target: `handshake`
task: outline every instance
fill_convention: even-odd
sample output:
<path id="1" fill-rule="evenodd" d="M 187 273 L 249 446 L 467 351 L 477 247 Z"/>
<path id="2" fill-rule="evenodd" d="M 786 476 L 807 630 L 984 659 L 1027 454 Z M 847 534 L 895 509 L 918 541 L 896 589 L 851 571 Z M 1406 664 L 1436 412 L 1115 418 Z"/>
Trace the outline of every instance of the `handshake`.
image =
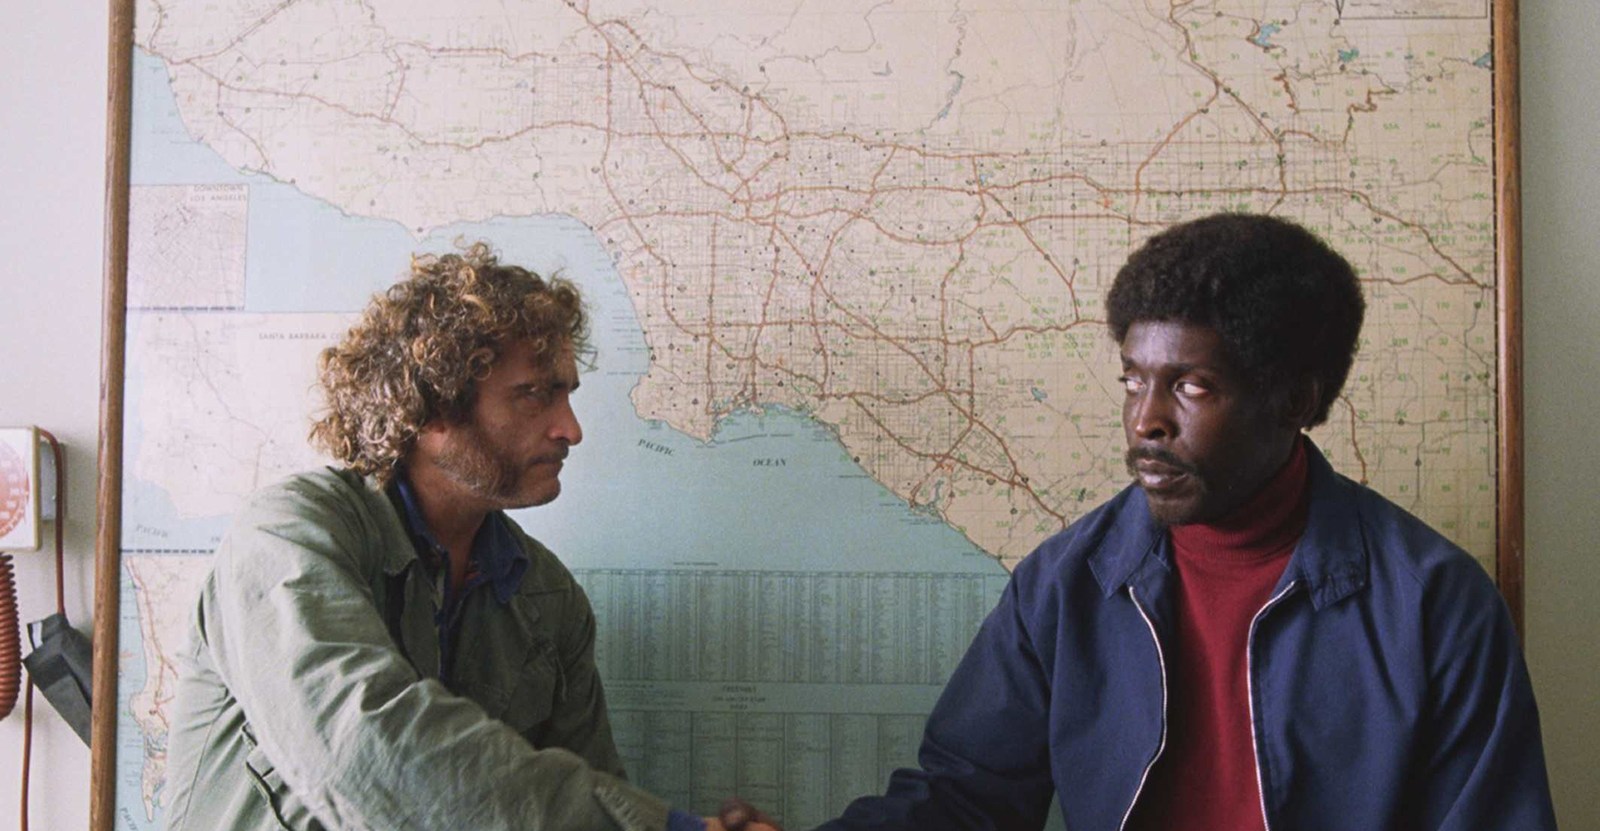
<path id="1" fill-rule="evenodd" d="M 716 817 L 706 817 L 708 831 L 784 831 L 777 823 L 761 811 L 743 800 L 736 798 L 730 798 L 723 803 Z"/>

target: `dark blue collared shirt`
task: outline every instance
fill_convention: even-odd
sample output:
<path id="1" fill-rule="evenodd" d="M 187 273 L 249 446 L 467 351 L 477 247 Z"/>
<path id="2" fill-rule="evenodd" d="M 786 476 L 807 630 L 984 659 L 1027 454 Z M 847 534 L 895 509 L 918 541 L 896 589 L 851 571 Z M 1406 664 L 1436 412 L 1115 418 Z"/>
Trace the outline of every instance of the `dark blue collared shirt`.
<path id="1" fill-rule="evenodd" d="M 530 563 L 528 556 L 507 524 L 511 521 L 498 511 L 487 515 L 473 540 L 463 587 L 451 586 L 448 552 L 438 541 L 426 523 L 406 474 L 403 470 L 395 480 L 408 528 L 418 549 L 433 570 L 439 606 L 434 615 L 438 630 L 440 650 L 440 680 L 448 685 L 452 675 L 454 645 L 465 599 L 480 586 L 489 585 L 496 600 L 503 606 L 514 596 Z"/>

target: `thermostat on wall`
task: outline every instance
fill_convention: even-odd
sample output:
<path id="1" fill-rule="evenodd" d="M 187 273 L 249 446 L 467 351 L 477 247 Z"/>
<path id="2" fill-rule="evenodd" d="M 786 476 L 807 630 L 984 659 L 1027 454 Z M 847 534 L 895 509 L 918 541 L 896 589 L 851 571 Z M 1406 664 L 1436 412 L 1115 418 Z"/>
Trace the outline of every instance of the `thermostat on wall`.
<path id="1" fill-rule="evenodd" d="M 40 475 L 39 440 L 35 427 L 0 428 L 0 550 L 34 550 L 40 546 Z"/>

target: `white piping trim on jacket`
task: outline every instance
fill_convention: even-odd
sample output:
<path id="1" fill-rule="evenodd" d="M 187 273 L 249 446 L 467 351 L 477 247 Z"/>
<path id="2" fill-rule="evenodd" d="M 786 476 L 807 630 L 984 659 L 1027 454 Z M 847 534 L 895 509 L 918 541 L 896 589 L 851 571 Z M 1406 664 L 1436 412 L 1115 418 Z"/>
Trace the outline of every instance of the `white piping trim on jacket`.
<path id="1" fill-rule="evenodd" d="M 1264 831 L 1271 831 L 1271 824 L 1268 816 L 1260 761 L 1261 757 L 1261 749 L 1257 737 L 1253 687 L 1253 643 L 1257 625 L 1264 614 L 1300 585 L 1296 580 L 1291 582 L 1275 596 L 1268 600 L 1252 619 L 1247 638 L 1246 656 L 1247 660 L 1247 703 L 1249 707 L 1250 725 L 1253 755 Z"/>
<path id="2" fill-rule="evenodd" d="M 1127 824 L 1136 805 L 1152 769 L 1163 753 L 1167 735 L 1167 709 L 1168 705 L 1167 674 L 1162 647 L 1153 623 L 1138 599 L 1133 587 L 1128 587 L 1130 599 L 1148 627 L 1156 648 L 1160 670 L 1162 697 L 1161 735 L 1156 752 L 1145 768 L 1135 792 L 1133 800 L 1130 804 L 1119 826 L 1119 831 L 1125 831 Z"/>

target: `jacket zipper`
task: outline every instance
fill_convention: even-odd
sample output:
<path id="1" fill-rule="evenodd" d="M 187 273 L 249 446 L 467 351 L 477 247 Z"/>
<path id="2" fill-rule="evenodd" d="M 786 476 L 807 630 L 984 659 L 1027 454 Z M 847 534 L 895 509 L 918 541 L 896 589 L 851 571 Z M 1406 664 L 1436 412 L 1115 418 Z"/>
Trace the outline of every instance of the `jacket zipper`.
<path id="1" fill-rule="evenodd" d="M 1160 673 L 1162 697 L 1161 718 L 1161 733 L 1156 752 L 1145 767 L 1132 801 L 1126 811 L 1119 827 L 1119 831 L 1125 830 L 1151 771 L 1164 751 L 1167 731 L 1167 709 L 1168 705 L 1167 674 L 1162 647 L 1153 622 L 1138 599 L 1133 587 L 1129 586 L 1130 599 L 1149 629 L 1156 648 Z"/>
<path id="2" fill-rule="evenodd" d="M 1259 622 L 1264 615 L 1284 598 L 1298 587 L 1300 581 L 1294 580 L 1284 587 L 1279 593 L 1268 600 L 1252 619 L 1247 639 L 1246 657 L 1247 661 L 1247 701 L 1249 712 L 1253 754 L 1264 831 L 1271 831 L 1271 824 L 1267 812 L 1264 785 L 1260 761 L 1262 752 L 1260 747 L 1256 729 L 1256 714 L 1254 706 L 1254 681 L 1253 652 L 1254 636 Z"/>

